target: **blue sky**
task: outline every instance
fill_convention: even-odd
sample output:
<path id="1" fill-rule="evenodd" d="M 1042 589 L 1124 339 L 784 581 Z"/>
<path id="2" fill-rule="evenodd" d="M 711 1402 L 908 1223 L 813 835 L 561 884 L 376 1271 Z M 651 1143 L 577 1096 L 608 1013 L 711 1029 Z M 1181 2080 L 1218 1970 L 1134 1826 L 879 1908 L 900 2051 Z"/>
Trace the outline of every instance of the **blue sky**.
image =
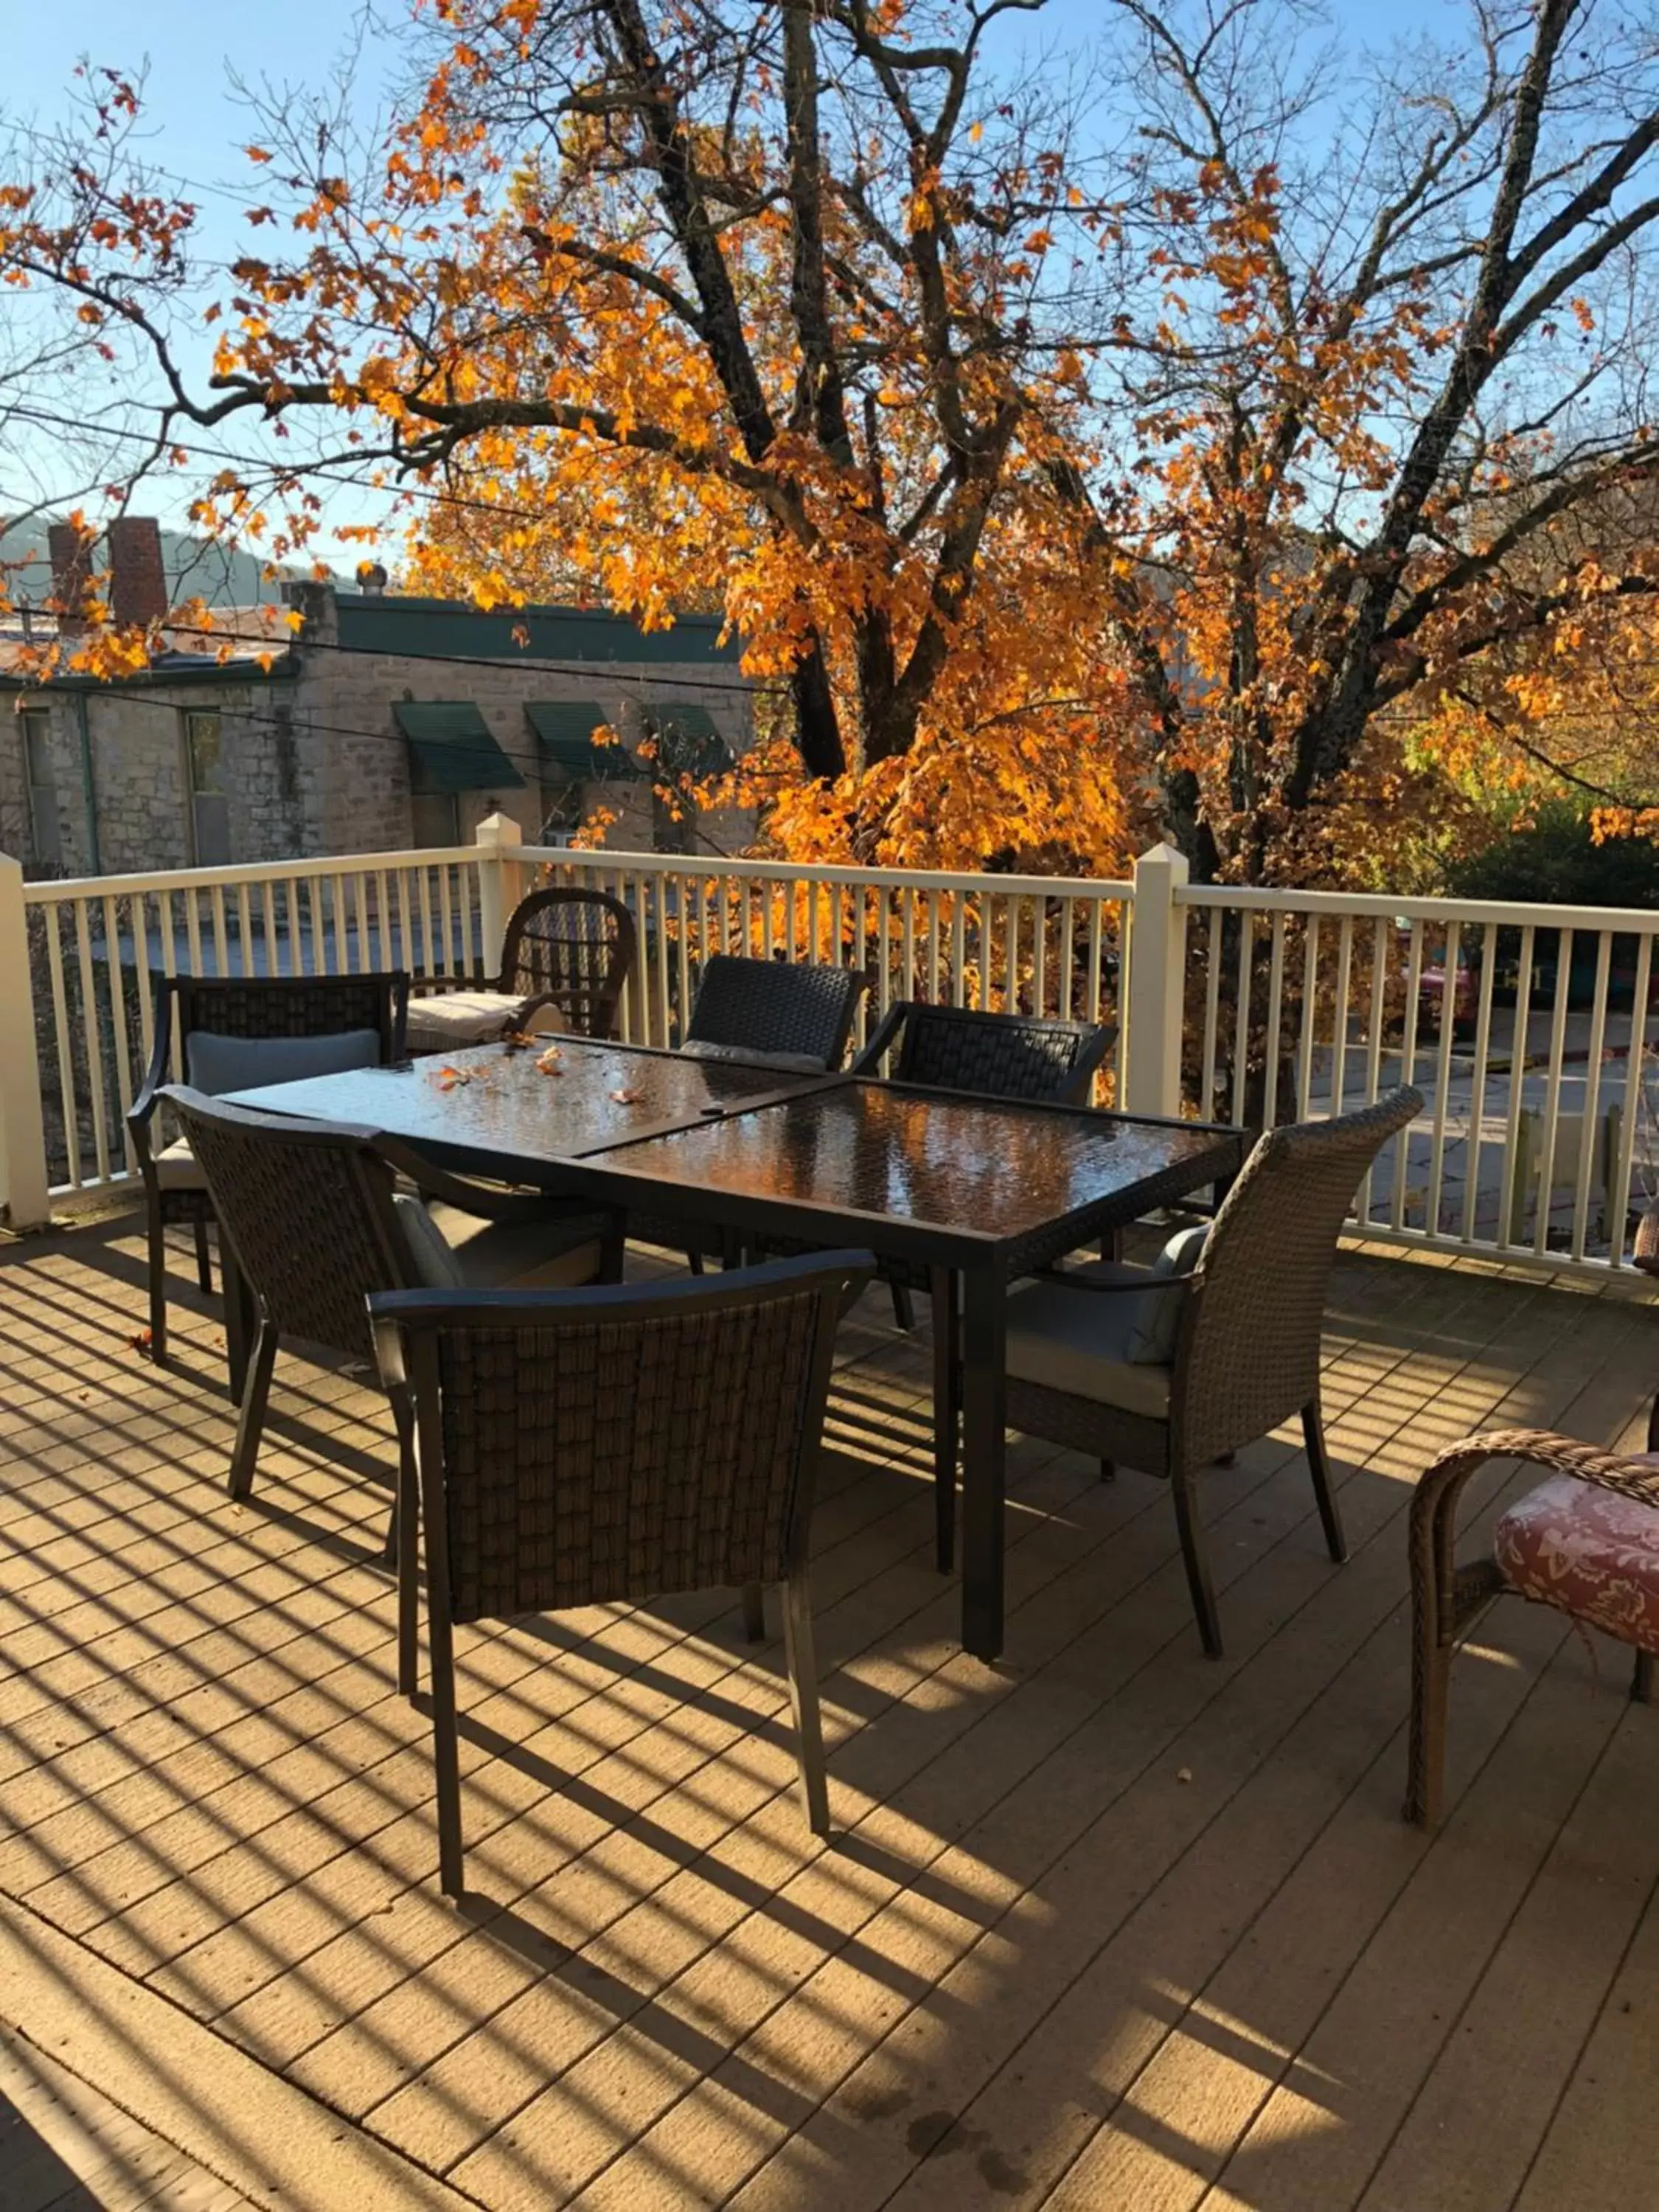
<path id="1" fill-rule="evenodd" d="M 251 83 L 320 87 L 352 38 L 359 0 L 270 0 L 270 4 L 239 7 L 213 1 L 78 0 L 72 9 L 49 6 L 41 0 L 12 0 L 5 9 L 4 79 L 0 106 L 12 121 L 48 126 L 66 115 L 73 70 L 80 58 L 133 71 L 148 64 L 146 98 L 149 159 L 191 187 L 201 208 L 204 246 L 210 254 L 228 258 L 250 239 L 237 207 L 213 188 L 246 188 L 250 167 L 239 150 L 256 131 L 228 82 L 233 74 Z M 1013 15 L 999 31 L 999 64 L 1012 69 L 1023 48 L 1086 47 L 1103 22 L 1102 0 L 1052 0 L 1040 17 Z M 1428 28 L 1446 36 L 1464 15 L 1464 0 L 1393 0 L 1383 12 L 1370 0 L 1334 0 L 1336 27 L 1366 40 L 1392 40 Z M 357 106 L 370 119 L 399 63 L 397 46 L 370 40 L 359 59 Z M 46 475 L 54 495 L 61 482 L 48 433 L 39 452 L 21 457 L 36 463 L 34 489 Z M 372 11 L 386 24 L 402 21 L 406 0 L 370 0 Z M 154 507 L 165 520 L 181 523 L 183 515 L 157 485 Z M 16 504 L 25 487 L 0 479 L 0 505 Z"/>

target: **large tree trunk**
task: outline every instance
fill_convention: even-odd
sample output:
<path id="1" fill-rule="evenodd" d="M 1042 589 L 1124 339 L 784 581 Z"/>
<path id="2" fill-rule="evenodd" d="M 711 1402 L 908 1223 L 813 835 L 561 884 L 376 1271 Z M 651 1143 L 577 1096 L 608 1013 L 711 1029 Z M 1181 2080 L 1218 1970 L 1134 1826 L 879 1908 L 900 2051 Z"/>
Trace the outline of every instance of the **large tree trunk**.
<path id="1" fill-rule="evenodd" d="M 799 750 L 806 772 L 816 780 L 834 781 L 846 773 L 846 757 L 821 642 L 816 639 L 796 665 L 792 676 L 792 690 L 796 714 Z"/>

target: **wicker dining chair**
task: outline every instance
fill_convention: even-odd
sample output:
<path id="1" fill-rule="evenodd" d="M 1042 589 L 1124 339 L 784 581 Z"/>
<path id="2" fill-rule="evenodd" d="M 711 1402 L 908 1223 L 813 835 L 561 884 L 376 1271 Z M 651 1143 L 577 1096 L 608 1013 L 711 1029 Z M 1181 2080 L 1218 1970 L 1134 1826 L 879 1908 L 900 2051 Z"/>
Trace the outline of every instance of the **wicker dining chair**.
<path id="1" fill-rule="evenodd" d="M 410 1036 L 416 1049 L 450 1051 L 500 1036 L 511 1029 L 532 1026 L 540 1010 L 550 1008 L 568 1030 L 602 1040 L 614 1036 L 621 996 L 636 963 L 637 933 L 634 917 L 622 901 L 597 889 L 551 888 L 533 892 L 517 905 L 505 928 L 499 975 L 480 985 L 462 982 L 455 990 L 421 995 L 410 1008 Z"/>
<path id="2" fill-rule="evenodd" d="M 563 1286 L 618 1276 L 623 1252 L 620 1218 L 578 1204 L 477 1184 L 440 1170 L 411 1146 L 366 1127 L 289 1118 L 237 1108 L 179 1086 L 164 1093 L 200 1159 L 240 1284 L 254 1307 L 257 1328 L 241 1391 L 238 1425 L 228 1478 L 228 1494 L 240 1502 L 251 1493 L 278 1346 L 295 1341 L 374 1368 L 374 1352 L 365 1300 L 374 1291 Z M 405 1465 L 409 1430 L 404 1408 L 393 1398 L 400 1457 L 398 1498 L 413 1495 Z M 413 1515 L 402 1515 L 404 1541 L 412 1541 Z M 419 1194 L 397 1188 L 401 1176 Z"/>
<path id="3" fill-rule="evenodd" d="M 1413 1685 L 1405 1818 L 1431 1827 L 1441 1819 L 1451 1660 L 1456 1645 L 1495 1597 L 1507 1593 L 1552 1606 L 1634 1648 L 1632 1698 L 1651 1703 L 1659 1643 L 1659 1454 L 1618 1455 L 1549 1432 L 1517 1429 L 1472 1435 L 1438 1454 L 1413 1493 L 1408 1536 L 1412 1589 Z M 1525 1493 L 1497 1521 L 1489 1554 L 1460 1563 L 1455 1558 L 1456 1510 L 1469 1479 L 1492 1461 L 1516 1461 L 1547 1470 L 1550 1479 Z"/>
<path id="4" fill-rule="evenodd" d="M 832 1072 L 842 1065 L 860 997 L 868 986 L 868 978 L 855 971 L 836 966 L 714 954 L 704 959 L 682 1048 L 695 1056 L 758 1061 L 796 1072 Z"/>
<path id="5" fill-rule="evenodd" d="M 1116 1024 L 1092 1024 L 1045 1017 L 998 1013 L 911 1001 L 894 1003 L 854 1063 L 853 1073 L 871 1076 L 886 1071 L 891 1081 L 916 1086 L 1069 1105 L 1088 1105 L 1094 1079 L 1116 1040 Z"/>
<path id="6" fill-rule="evenodd" d="M 1007 1313 L 1007 1423 L 1028 1435 L 1097 1455 L 1107 1480 L 1119 1461 L 1170 1480 L 1193 1605 L 1206 1654 L 1219 1657 L 1224 1648 L 1197 1501 L 1199 1472 L 1299 1413 L 1323 1533 L 1333 1561 L 1346 1557 L 1337 1500 L 1330 1482 L 1320 1406 L 1322 1327 L 1339 1237 L 1361 1179 L 1383 1146 L 1422 1109 L 1421 1094 L 1403 1086 L 1364 1109 L 1335 1118 L 1273 1128 L 1262 1134 L 1207 1229 L 1185 1231 L 1152 1269 L 1103 1263 L 1051 1273 L 1010 1297 Z"/>
<path id="7" fill-rule="evenodd" d="M 212 1288 L 207 1231 L 215 1214 L 204 1173 L 186 1141 L 167 1138 L 156 1114 L 177 1055 L 185 1082 L 210 1095 L 396 1060 L 403 1056 L 410 978 L 400 970 L 342 975 L 244 978 L 154 977 L 154 1043 L 148 1072 L 126 1116 L 131 1146 L 144 1188 L 148 1242 L 150 1352 L 158 1364 L 168 1358 L 165 1231 L 176 1224 L 193 1225 L 201 1289 Z"/>
<path id="8" fill-rule="evenodd" d="M 802 1796 L 812 1832 L 828 1833 L 829 1813 L 806 1569 L 809 1529 L 838 1319 L 870 1276 L 870 1255 L 848 1251 L 783 1261 L 718 1279 L 558 1294 L 377 1295 L 368 1302 L 385 1385 L 414 1408 L 424 1544 L 441 1887 L 453 1898 L 463 1894 L 463 1845 L 453 1638 L 453 1625 L 727 1587 L 741 1588 L 753 1632 L 763 1584 L 782 1583 L 785 1646 Z M 400 1572 L 412 1591 L 416 1561 L 406 1549 Z"/>

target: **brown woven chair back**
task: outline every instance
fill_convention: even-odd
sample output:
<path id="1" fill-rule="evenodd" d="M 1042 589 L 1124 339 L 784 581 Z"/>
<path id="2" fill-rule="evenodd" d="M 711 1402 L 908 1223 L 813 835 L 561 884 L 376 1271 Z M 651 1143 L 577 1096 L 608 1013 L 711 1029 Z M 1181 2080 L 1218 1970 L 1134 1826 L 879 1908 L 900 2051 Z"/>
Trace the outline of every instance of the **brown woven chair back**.
<path id="1" fill-rule="evenodd" d="M 1115 1029 L 1047 1018 L 994 1013 L 908 1002 L 892 1011 L 902 1018 L 892 1067 L 893 1080 L 918 1086 L 1080 1106 L 1089 1102 L 1093 1079 L 1115 1040 Z"/>
<path id="2" fill-rule="evenodd" d="M 1319 1385 L 1322 1330 L 1338 1239 L 1362 1177 L 1385 1143 L 1422 1110 L 1422 1096 L 1407 1085 L 1347 1115 L 1272 1128 L 1261 1136 L 1216 1216 L 1200 1261 L 1176 1361 L 1173 1398 L 1181 1409 L 1182 1457 L 1189 1467 L 1273 1427 L 1316 1400 Z"/>
<path id="3" fill-rule="evenodd" d="M 860 997 L 867 986 L 867 979 L 852 969 L 714 953 L 704 961 L 685 1041 L 817 1059 L 827 1071 L 839 1068 L 845 1055 Z"/>
<path id="4" fill-rule="evenodd" d="M 380 971 L 342 975 L 213 978 L 154 976 L 157 1045 L 169 1047 L 175 1035 L 181 1042 L 197 1030 L 248 1039 L 319 1037 L 360 1030 L 377 1030 L 380 1035 L 384 1063 L 403 1057 L 410 976 L 402 971 Z"/>
<path id="5" fill-rule="evenodd" d="M 374 1300 L 384 1378 L 412 1382 L 416 1402 L 427 1527 L 432 1528 L 434 1474 L 442 1481 L 444 1547 L 428 1546 L 433 1573 L 443 1571 L 450 1617 L 458 1622 L 782 1579 L 803 1559 L 837 1321 L 845 1303 L 872 1272 L 868 1254 L 830 1253 L 700 1280 L 564 1292 L 410 1294 Z"/>
<path id="6" fill-rule="evenodd" d="M 605 892 L 573 889 L 550 889 L 533 893 L 518 905 L 506 927 L 500 984 L 506 992 L 550 996 L 574 1032 L 600 1038 L 614 1035 L 619 999 L 635 963 L 637 941 L 635 921 L 623 902 Z"/>
<path id="7" fill-rule="evenodd" d="M 288 1119 L 225 1104 L 182 1085 L 164 1093 L 203 1167 L 219 1223 L 264 1315 L 282 1336 L 300 1338 L 353 1358 L 372 1360 L 374 1352 L 365 1301 L 371 1291 L 404 1287 L 415 1280 L 392 1204 L 393 1172 L 375 1150 L 375 1133 L 367 1128 Z"/>

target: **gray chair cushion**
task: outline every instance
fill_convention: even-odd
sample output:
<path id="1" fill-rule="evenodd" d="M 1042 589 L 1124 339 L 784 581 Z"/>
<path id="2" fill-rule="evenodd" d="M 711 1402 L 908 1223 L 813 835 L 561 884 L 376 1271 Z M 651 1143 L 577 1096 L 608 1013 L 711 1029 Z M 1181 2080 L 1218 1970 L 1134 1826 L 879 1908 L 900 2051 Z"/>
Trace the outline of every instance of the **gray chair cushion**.
<path id="1" fill-rule="evenodd" d="M 189 1085 L 212 1097 L 380 1064 L 383 1054 L 378 1030 L 361 1029 L 319 1036 L 241 1037 L 201 1030 L 191 1031 L 185 1042 L 185 1066 Z"/>
<path id="2" fill-rule="evenodd" d="M 1182 1287 L 1177 1279 L 1190 1275 L 1203 1254 L 1208 1233 L 1208 1224 L 1181 1229 L 1166 1242 L 1148 1272 L 1154 1283 L 1167 1284 L 1167 1290 L 1149 1289 L 1131 1336 L 1127 1356 L 1133 1363 L 1167 1366 L 1174 1361 L 1182 1306 Z"/>
<path id="3" fill-rule="evenodd" d="M 1095 1292 L 1041 1280 L 1012 1293 L 1007 1303 L 1006 1366 L 1010 1376 L 1152 1419 L 1168 1419 L 1172 1368 L 1131 1358 L 1130 1346 L 1137 1334 L 1154 1326 L 1152 1309 L 1164 1301 L 1163 1293 L 1149 1289 Z M 1151 1283 L 1150 1271 L 1095 1263 L 1073 1272 L 1107 1281 Z"/>
<path id="4" fill-rule="evenodd" d="M 580 1286 L 593 1280 L 599 1268 L 602 1222 L 590 1216 L 531 1223 L 493 1222 L 441 1203 L 428 1206 L 416 1196 L 398 1193 L 393 1199 L 420 1285 L 430 1289 L 548 1289 Z"/>
<path id="5" fill-rule="evenodd" d="M 810 1054 L 760 1050 L 693 1039 L 679 1048 L 685 1056 L 710 1060 L 745 1064 L 789 1073 L 823 1073 L 827 1071 L 823 1059 Z"/>
<path id="6" fill-rule="evenodd" d="M 206 1178 L 187 1140 L 179 1137 L 155 1156 L 153 1163 L 159 1187 L 163 1190 L 206 1191 Z"/>

